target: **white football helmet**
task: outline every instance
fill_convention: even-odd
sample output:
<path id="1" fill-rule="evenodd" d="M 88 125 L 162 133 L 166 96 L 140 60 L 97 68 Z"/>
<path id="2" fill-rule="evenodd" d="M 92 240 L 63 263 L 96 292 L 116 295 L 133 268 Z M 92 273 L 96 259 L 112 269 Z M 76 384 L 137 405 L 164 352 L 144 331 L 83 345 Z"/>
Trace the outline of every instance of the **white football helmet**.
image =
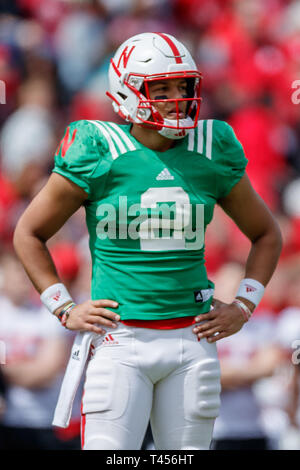
<path id="1" fill-rule="evenodd" d="M 201 103 L 200 90 L 202 76 L 186 47 L 171 35 L 163 33 L 143 33 L 132 37 L 123 43 L 118 49 L 110 64 L 109 73 L 109 91 L 105 93 L 112 99 L 114 110 L 125 120 L 147 127 L 155 128 L 161 135 L 173 139 L 183 138 L 186 134 L 186 130 L 196 127 Z M 148 85 L 150 81 L 172 79 L 175 78 L 184 78 L 187 83 L 187 95 L 179 99 L 150 99 Z M 172 120 L 163 118 L 154 105 L 161 102 L 173 102 L 176 108 L 177 118 Z M 178 104 L 181 100 L 188 102 L 186 116 L 181 118 Z"/>

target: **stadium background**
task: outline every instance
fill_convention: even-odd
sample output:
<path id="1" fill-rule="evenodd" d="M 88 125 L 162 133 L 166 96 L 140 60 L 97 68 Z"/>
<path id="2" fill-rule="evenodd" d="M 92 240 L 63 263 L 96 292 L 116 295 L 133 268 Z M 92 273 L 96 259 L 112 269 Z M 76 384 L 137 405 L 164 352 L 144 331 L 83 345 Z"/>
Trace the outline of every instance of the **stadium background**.
<path id="1" fill-rule="evenodd" d="M 5 85 L 5 104 L 1 96 L 0 113 L 0 273 L 1 298 L 9 297 L 5 280 L 6 270 L 15 263 L 12 252 L 12 234 L 18 218 L 32 198 L 43 185 L 51 172 L 53 156 L 67 124 L 78 119 L 117 120 L 106 94 L 109 59 L 119 44 L 132 35 L 147 31 L 162 31 L 172 34 L 187 45 L 204 76 L 201 118 L 213 118 L 225 120 L 231 124 L 243 145 L 249 162 L 247 171 L 255 188 L 275 214 L 283 232 L 284 246 L 277 270 L 253 319 L 259 335 L 260 320 L 268 318 L 268 332 L 263 341 L 263 346 L 275 343 L 282 353 L 265 378 L 254 384 L 262 424 L 273 448 L 300 447 L 300 440 L 295 431 L 300 423 L 298 409 L 299 383 L 298 374 L 299 366 L 292 365 L 293 341 L 300 338 L 300 95 L 293 86 L 300 77 L 300 2 L 284 0 L 134 0 L 7 0 L 0 3 L 0 79 Z M 250 244 L 218 208 L 206 238 L 206 257 L 209 277 L 217 283 L 216 296 L 229 302 L 242 274 L 241 265 L 245 262 Z M 80 209 L 48 244 L 59 273 L 79 301 L 89 297 L 90 262 L 83 213 Z M 29 286 L 20 303 L 34 311 L 40 306 L 37 294 Z M 64 446 L 78 431 L 78 421 L 75 415 L 72 430 L 58 434 Z M 7 365 L 2 365 L 3 383 L 8 389 L 11 384 L 5 368 L 9 366 L 9 344 L 7 344 Z M 13 339 L 0 336 L 0 340 L 9 342 Z M 3 399 L 0 418 L 5 415 Z M 72 337 L 66 334 L 66 339 L 70 344 Z M 7 314 L 2 308 L 0 319 Z"/>

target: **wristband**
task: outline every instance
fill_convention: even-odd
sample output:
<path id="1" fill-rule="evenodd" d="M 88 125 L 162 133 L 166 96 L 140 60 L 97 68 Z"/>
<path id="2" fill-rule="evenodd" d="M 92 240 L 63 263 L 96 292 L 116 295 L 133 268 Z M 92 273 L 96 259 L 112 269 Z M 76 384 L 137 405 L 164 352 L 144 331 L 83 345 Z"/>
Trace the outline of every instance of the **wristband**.
<path id="1" fill-rule="evenodd" d="M 240 309 L 242 312 L 246 323 L 248 321 L 252 314 L 251 310 L 249 309 L 247 305 L 243 303 L 240 299 L 234 299 L 233 304 L 237 305 Z"/>
<path id="2" fill-rule="evenodd" d="M 248 300 L 254 304 L 256 306 L 258 305 L 262 298 L 264 293 L 265 288 L 264 287 L 259 281 L 252 279 L 248 278 L 244 278 L 241 282 L 237 293 L 235 297 L 242 297 Z"/>
<path id="3" fill-rule="evenodd" d="M 72 298 L 65 286 L 61 283 L 57 283 L 50 286 L 45 290 L 42 293 L 40 297 L 41 301 L 48 310 L 52 313 L 54 313 L 56 309 L 60 307 L 65 304 L 69 301 L 72 302 Z"/>

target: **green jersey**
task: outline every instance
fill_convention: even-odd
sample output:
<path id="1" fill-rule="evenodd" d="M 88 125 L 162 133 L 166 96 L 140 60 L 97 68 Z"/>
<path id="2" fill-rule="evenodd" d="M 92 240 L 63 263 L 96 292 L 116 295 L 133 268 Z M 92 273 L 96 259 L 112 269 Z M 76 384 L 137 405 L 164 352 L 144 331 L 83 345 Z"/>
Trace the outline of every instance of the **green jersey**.
<path id="1" fill-rule="evenodd" d="M 230 126 L 226 122 L 215 120 L 203 120 L 182 139 L 175 141 L 172 148 L 164 152 L 151 150 L 140 143 L 130 133 L 131 125 L 119 125 L 110 122 L 82 120 L 70 124 L 63 140 L 56 153 L 54 171 L 69 179 L 82 188 L 88 195 L 85 206 L 90 248 L 92 259 L 91 299 L 111 299 L 120 303 L 116 310 L 122 319 L 154 320 L 197 315 L 210 310 L 214 285 L 207 277 L 204 254 L 204 236 L 206 228 L 213 216 L 214 206 L 219 199 L 226 196 L 243 175 L 247 162 L 241 145 Z"/>

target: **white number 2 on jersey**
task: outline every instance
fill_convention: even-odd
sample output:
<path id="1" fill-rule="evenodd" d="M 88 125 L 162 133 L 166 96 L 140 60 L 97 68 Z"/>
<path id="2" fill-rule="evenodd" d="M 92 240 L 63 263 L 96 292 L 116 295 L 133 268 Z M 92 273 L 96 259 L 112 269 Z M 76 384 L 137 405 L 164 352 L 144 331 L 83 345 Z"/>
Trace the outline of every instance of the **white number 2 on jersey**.
<path id="1" fill-rule="evenodd" d="M 204 206 L 200 204 L 200 219 L 199 231 L 196 235 L 196 242 L 188 243 L 186 238 L 192 238 L 190 225 L 191 211 L 190 199 L 187 193 L 180 187 L 166 187 L 158 188 L 153 187 L 148 189 L 141 197 L 141 207 L 153 209 L 157 208 L 157 204 L 163 205 L 163 203 L 173 203 L 173 208 L 170 213 L 168 218 L 164 216 L 168 211 L 168 206 L 164 204 L 163 218 L 151 217 L 141 223 L 139 233 L 141 250 L 146 251 L 185 250 L 187 249 L 192 250 L 199 249 L 203 246 L 204 240 Z M 159 229 L 162 229 L 162 235 L 159 237 Z M 175 219 L 169 216 L 175 213 Z M 175 203 L 175 211 L 173 210 Z"/>

